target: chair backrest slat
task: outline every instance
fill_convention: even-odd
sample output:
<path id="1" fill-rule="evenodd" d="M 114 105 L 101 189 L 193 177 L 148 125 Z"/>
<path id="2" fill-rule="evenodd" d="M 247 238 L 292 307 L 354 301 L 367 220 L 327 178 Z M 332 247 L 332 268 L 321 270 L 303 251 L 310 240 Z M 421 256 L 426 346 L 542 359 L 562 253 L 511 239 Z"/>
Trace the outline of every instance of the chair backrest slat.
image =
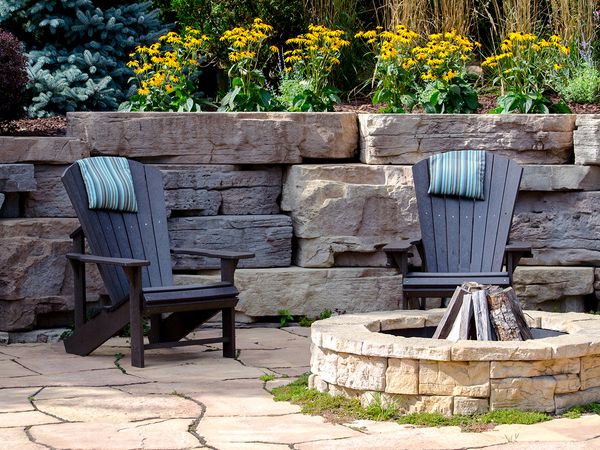
<path id="1" fill-rule="evenodd" d="M 173 281 L 172 275 L 166 212 L 161 174 L 158 170 L 134 161 L 129 161 L 138 207 L 137 213 L 102 210 L 89 210 L 87 196 L 79 167 L 76 163 L 68 168 L 63 176 L 63 182 L 79 219 L 92 253 L 100 256 L 145 259 L 150 261 L 150 266 L 142 268 L 142 286 L 147 287 L 156 287 L 172 285 Z M 99 267 L 101 275 L 113 304 L 118 304 L 128 296 L 128 284 L 123 270 L 119 267 L 105 265 Z"/>
<path id="2" fill-rule="evenodd" d="M 503 157 L 486 152 L 486 169 L 484 186 L 485 200 L 477 200 L 454 197 L 434 196 L 428 194 L 429 180 L 428 159 L 424 160 L 413 166 L 413 172 L 425 258 L 425 269 L 430 272 L 492 272 L 501 270 L 504 253 L 510 230 L 515 203 L 522 172 L 522 168 L 517 164 Z"/>

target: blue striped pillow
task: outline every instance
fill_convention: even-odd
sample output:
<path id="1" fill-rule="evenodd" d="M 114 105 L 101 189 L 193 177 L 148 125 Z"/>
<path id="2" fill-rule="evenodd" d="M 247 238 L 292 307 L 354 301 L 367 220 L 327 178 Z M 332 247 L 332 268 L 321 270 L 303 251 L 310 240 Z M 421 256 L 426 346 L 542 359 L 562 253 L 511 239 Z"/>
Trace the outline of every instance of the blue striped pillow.
<path id="1" fill-rule="evenodd" d="M 89 209 L 103 209 L 127 212 L 137 212 L 138 208 L 135 193 L 132 177 L 128 162 L 126 158 L 118 157 L 94 157 L 77 160 L 86 189 L 88 200 Z"/>
<path id="2" fill-rule="evenodd" d="M 454 196 L 484 200 L 485 160 L 486 156 L 485 151 L 473 150 L 465 150 L 463 151 L 454 151 L 433 155 L 429 159 L 429 167 L 430 183 L 428 193 L 432 194 Z"/>

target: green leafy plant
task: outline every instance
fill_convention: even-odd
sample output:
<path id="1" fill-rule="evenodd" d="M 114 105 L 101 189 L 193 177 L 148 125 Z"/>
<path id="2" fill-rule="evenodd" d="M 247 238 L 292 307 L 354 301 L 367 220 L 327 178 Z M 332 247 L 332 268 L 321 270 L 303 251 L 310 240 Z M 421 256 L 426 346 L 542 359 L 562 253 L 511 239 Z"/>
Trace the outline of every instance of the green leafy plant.
<path id="1" fill-rule="evenodd" d="M 284 52 L 284 62 L 289 65 L 285 70 L 288 75 L 286 79 L 287 84 L 284 88 L 285 95 L 280 98 L 285 100 L 284 106 L 290 111 L 332 111 L 335 104 L 341 102 L 338 96 L 339 90 L 330 85 L 330 75 L 334 67 L 340 64 L 341 49 L 349 45 L 349 41 L 343 39 L 344 30 L 330 30 L 326 26 L 310 24 L 308 32 L 286 41 L 287 45 L 297 47 Z M 292 98 L 289 93 L 294 91 Z"/>
<path id="2" fill-rule="evenodd" d="M 202 97 L 202 93 L 196 91 L 194 81 L 200 74 L 199 66 L 204 62 L 208 37 L 192 27 L 187 27 L 182 34 L 170 32 L 160 37 L 159 41 L 147 47 L 143 46 L 138 46 L 127 64 L 134 72 L 137 91 L 129 100 L 121 105 L 119 109 L 125 111 L 201 111 L 201 105 L 207 103 Z"/>
<path id="3" fill-rule="evenodd" d="M 280 326 L 283 327 L 287 325 L 289 323 L 294 321 L 294 319 L 293 315 L 291 315 L 290 311 L 286 309 L 277 310 L 280 317 Z"/>
<path id="4" fill-rule="evenodd" d="M 479 43 L 457 33 L 453 31 L 443 33 L 431 34 L 426 44 L 412 49 L 413 56 L 416 61 L 415 70 L 420 73 L 420 79 L 424 83 L 419 98 L 421 104 L 427 113 L 474 113 L 479 108 L 478 96 L 476 92 L 467 81 L 466 65 L 471 59 L 476 48 L 481 47 Z"/>
<path id="5" fill-rule="evenodd" d="M 600 414 L 600 403 L 595 402 L 584 405 L 576 406 L 570 408 L 561 415 L 564 417 L 573 419 L 581 417 L 583 413 Z"/>
<path id="6" fill-rule="evenodd" d="M 29 62 L 28 70 L 30 77 L 28 89 L 32 98 L 26 112 L 33 118 L 65 113 L 69 111 L 96 110 L 116 110 L 118 106 L 127 96 L 127 82 L 133 71 L 126 66 L 128 54 L 138 45 L 150 43 L 166 30 L 158 18 L 158 10 L 153 10 L 151 2 L 108 2 L 97 0 L 44 0 L 40 1 L 26 0 L 16 0 L 9 2 L 0 2 L 0 26 L 16 35 L 23 43 Z"/>
<path id="7" fill-rule="evenodd" d="M 0 119 L 12 119 L 21 117 L 24 113 L 25 87 L 28 80 L 27 69 L 27 60 L 21 50 L 20 41 L 12 34 L 0 29 Z"/>
<path id="8" fill-rule="evenodd" d="M 583 104 L 590 103 L 594 103 L 598 101 L 600 97 L 600 71 L 592 65 L 584 63 L 572 71 L 571 76 L 558 85 L 557 89 L 559 94 L 565 101 Z"/>
<path id="9" fill-rule="evenodd" d="M 277 377 L 275 375 L 271 374 L 266 374 L 261 376 L 260 375 L 259 379 L 264 382 L 268 382 L 273 380 Z"/>
<path id="10" fill-rule="evenodd" d="M 367 43 L 371 45 L 375 55 L 376 63 L 373 76 L 374 91 L 372 100 L 374 105 L 383 103 L 387 105 L 380 112 L 393 113 L 399 113 L 410 112 L 417 103 L 417 86 L 413 69 L 417 63 L 416 59 L 412 56 L 412 51 L 416 46 L 419 37 L 417 33 L 408 29 L 403 25 L 397 25 L 394 31 L 387 31 L 379 27 L 374 30 L 358 32 L 355 37 L 365 39 Z"/>
<path id="11" fill-rule="evenodd" d="M 497 108 L 492 112 L 503 113 L 509 113 L 514 112 L 529 113 L 569 112 L 568 107 L 561 103 L 553 103 L 548 94 L 552 86 L 560 82 L 566 75 L 565 66 L 568 62 L 569 48 L 563 45 L 559 36 L 553 34 L 548 41 L 530 33 L 515 32 L 510 34 L 501 44 L 502 53 L 490 56 L 482 63 L 482 67 L 495 73 L 494 83 L 500 85 L 503 93 L 497 100 Z"/>
<path id="12" fill-rule="evenodd" d="M 277 47 L 267 45 L 267 41 L 273 28 L 259 18 L 255 18 L 251 27 L 237 27 L 226 31 L 220 39 L 230 44 L 229 60 L 231 64 L 228 71 L 228 76 L 230 80 L 230 90 L 222 97 L 220 111 L 270 111 L 280 109 L 272 94 L 266 87 L 266 79 L 263 70 L 268 60 L 272 54 L 278 51 Z"/>

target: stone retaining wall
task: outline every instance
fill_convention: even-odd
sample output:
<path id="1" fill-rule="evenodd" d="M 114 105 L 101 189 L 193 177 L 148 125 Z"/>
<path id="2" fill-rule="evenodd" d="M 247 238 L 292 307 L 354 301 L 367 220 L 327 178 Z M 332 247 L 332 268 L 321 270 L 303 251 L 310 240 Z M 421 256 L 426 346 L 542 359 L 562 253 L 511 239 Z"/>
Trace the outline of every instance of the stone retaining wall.
<path id="1" fill-rule="evenodd" d="M 516 271 L 515 284 L 522 301 L 529 307 L 560 311 L 596 308 L 594 294 L 600 291 L 600 276 L 595 268 L 600 260 L 600 156 L 594 131 L 600 126 L 600 116 L 546 115 L 497 115 L 475 116 L 445 115 L 394 115 L 339 113 L 308 114 L 300 113 L 73 113 L 68 115 L 68 136 L 48 138 L 0 138 L 0 332 L 68 323 L 72 307 L 70 273 L 63 255 L 69 248 L 68 234 L 78 225 L 59 177 L 74 160 L 91 155 L 122 155 L 155 165 L 163 172 L 172 244 L 235 248 L 256 252 L 257 258 L 243 261 L 237 280 L 243 290 L 238 310 L 250 317 L 278 315 L 279 309 L 315 316 L 325 309 L 341 312 L 371 311 L 398 307 L 400 277 L 388 267 L 380 248 L 391 240 L 418 237 L 419 229 L 410 165 L 435 151 L 479 147 L 506 155 L 524 164 L 524 175 L 516 208 L 512 238 L 532 242 L 535 256 Z M 176 273 L 201 280 L 213 277 L 214 261 L 179 256 L 173 260 Z M 92 270 L 91 301 L 103 293 L 101 284 Z"/>

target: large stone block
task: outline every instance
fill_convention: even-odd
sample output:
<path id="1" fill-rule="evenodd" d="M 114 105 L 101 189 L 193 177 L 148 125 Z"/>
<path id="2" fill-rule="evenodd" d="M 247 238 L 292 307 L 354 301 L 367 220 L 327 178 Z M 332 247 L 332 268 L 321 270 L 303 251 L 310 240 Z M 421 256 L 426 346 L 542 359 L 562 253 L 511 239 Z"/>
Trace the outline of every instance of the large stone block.
<path id="1" fill-rule="evenodd" d="M 282 173 L 280 167 L 274 167 L 262 169 L 245 169 L 241 166 L 227 165 L 206 165 L 190 166 L 160 165 L 159 167 L 163 173 L 167 206 L 172 211 L 184 211 L 188 216 L 192 211 L 198 215 L 216 215 L 275 214 L 279 213 L 278 200 L 281 194 Z"/>
<path id="2" fill-rule="evenodd" d="M 421 361 L 419 368 L 419 394 L 436 395 L 453 395 L 473 397 L 488 397 L 490 390 L 490 363 L 486 361 L 482 362 L 447 362 Z"/>
<path id="3" fill-rule="evenodd" d="M 198 248 L 249 251 L 255 253 L 255 258 L 241 260 L 239 267 L 285 267 L 290 265 L 291 259 L 291 250 L 292 230 L 290 217 L 282 215 L 258 215 L 254 216 L 216 216 L 194 217 L 176 217 L 169 219 L 169 230 L 172 248 Z M 218 260 L 186 255 L 174 255 L 174 269 L 191 270 L 221 267 Z"/>
<path id="4" fill-rule="evenodd" d="M 583 308 L 583 297 L 594 292 L 594 267 L 572 267 L 522 266 L 515 269 L 513 286 L 521 303 L 528 309 L 538 309 L 566 311 L 567 306 L 573 308 L 577 303 L 572 300 L 578 299 Z"/>
<path id="5" fill-rule="evenodd" d="M 16 137 L 0 136 L 0 163 L 32 163 L 55 164 L 67 164 L 90 155 L 87 145 L 78 138 L 70 137 Z"/>
<path id="6" fill-rule="evenodd" d="M 26 195 L 24 203 L 24 213 L 25 217 L 74 217 L 76 216 L 61 180 L 62 175 L 68 166 L 66 165 L 35 165 L 35 179 L 38 186 L 37 190 Z"/>
<path id="7" fill-rule="evenodd" d="M 595 388 L 600 387 L 600 356 L 595 355 L 593 356 L 585 356 L 581 358 L 581 372 L 580 376 L 581 384 L 581 389 L 584 390 L 591 388 Z"/>
<path id="8" fill-rule="evenodd" d="M 292 315 L 306 315 L 313 318 L 325 310 L 351 313 L 397 309 L 399 304 L 399 288 L 402 279 L 394 270 L 381 268 L 355 268 L 309 269 L 294 267 L 267 269 L 238 269 L 235 274 L 236 285 L 240 291 L 240 300 L 237 306 L 237 310 L 249 316 L 277 316 L 280 309 L 288 309 Z M 214 275 L 176 275 L 176 284 L 196 284 L 216 281 L 218 277 Z"/>
<path id="9" fill-rule="evenodd" d="M 389 393 L 415 395 L 419 393 L 419 361 L 414 359 L 403 359 L 389 358 L 386 376 L 385 390 Z"/>
<path id="10" fill-rule="evenodd" d="M 72 288 L 73 284 L 71 270 L 64 255 L 71 250 L 72 245 L 68 236 L 78 225 L 76 219 L 13 219 L 0 221 L 0 307 L 0 330 L 9 331 L 31 327 L 36 324 L 38 315 L 72 310 Z M 97 270 L 92 266 L 87 269 L 88 285 L 88 300 L 95 301 L 102 290 L 102 284 Z"/>
<path id="11" fill-rule="evenodd" d="M 36 190 L 36 184 L 34 176 L 34 166 L 30 164 L 0 164 L 0 192 L 28 192 Z"/>
<path id="12" fill-rule="evenodd" d="M 495 379 L 491 380 L 491 386 L 490 409 L 494 410 L 503 409 L 518 409 L 549 412 L 554 412 L 555 408 L 554 395 L 557 381 L 551 376 L 541 376 L 539 377 L 527 378 L 519 377 L 513 378 Z"/>
<path id="13" fill-rule="evenodd" d="M 584 405 L 591 403 L 600 401 L 600 387 L 589 389 L 555 396 L 556 413 L 560 414 L 566 410 L 573 406 Z"/>
<path id="14" fill-rule="evenodd" d="M 596 114 L 590 115 L 577 115 L 576 128 L 573 133 L 573 138 L 575 158 L 575 163 L 582 165 L 600 165 L 600 115 Z"/>
<path id="15" fill-rule="evenodd" d="M 563 164 L 568 162 L 573 152 L 573 131 L 575 127 L 575 115 L 437 115 L 421 114 L 403 115 L 381 114 L 359 114 L 361 161 L 368 164 L 412 164 L 437 152 L 464 149 L 488 150 L 507 156 L 518 162 L 528 164 Z"/>
<path id="16" fill-rule="evenodd" d="M 572 374 L 578 374 L 580 371 L 580 358 L 569 358 L 565 359 L 556 359 L 537 361 L 491 361 L 490 378 L 531 377 L 549 375 Z"/>
<path id="17" fill-rule="evenodd" d="M 302 162 L 303 158 L 319 159 L 352 158 L 357 148 L 358 130 L 355 113 L 212 113 L 68 113 L 68 133 L 73 136 L 79 136 L 87 141 L 93 154 L 118 155 L 144 160 L 149 158 L 154 162 L 222 164 L 258 164 L 279 163 L 294 164 Z"/>
<path id="18" fill-rule="evenodd" d="M 337 375 L 335 384 L 353 389 L 380 391 L 385 390 L 385 376 L 387 365 L 387 359 L 378 357 L 359 356 L 347 354 L 340 354 L 337 363 Z"/>
<path id="19" fill-rule="evenodd" d="M 600 167 L 575 165 L 524 165 L 523 175 L 520 186 L 520 191 L 587 191 L 600 190 Z"/>
<path id="20" fill-rule="evenodd" d="M 548 192 L 540 193 L 534 192 L 520 193 L 515 209 L 511 234 L 511 240 L 528 242 L 532 245 L 534 257 L 525 261 L 529 265 L 585 265 L 592 266 L 600 264 L 600 228 L 600 191 L 592 192 Z"/>
<path id="21" fill-rule="evenodd" d="M 334 265 L 385 265 L 385 257 L 382 252 L 375 254 L 383 246 L 393 240 L 419 237 L 418 219 L 410 166 L 368 166 L 357 164 L 342 165 L 299 165 L 290 167 L 285 177 L 282 201 L 282 209 L 291 213 L 295 235 L 298 239 L 298 247 L 295 257 L 295 263 L 304 267 L 330 267 Z"/>

